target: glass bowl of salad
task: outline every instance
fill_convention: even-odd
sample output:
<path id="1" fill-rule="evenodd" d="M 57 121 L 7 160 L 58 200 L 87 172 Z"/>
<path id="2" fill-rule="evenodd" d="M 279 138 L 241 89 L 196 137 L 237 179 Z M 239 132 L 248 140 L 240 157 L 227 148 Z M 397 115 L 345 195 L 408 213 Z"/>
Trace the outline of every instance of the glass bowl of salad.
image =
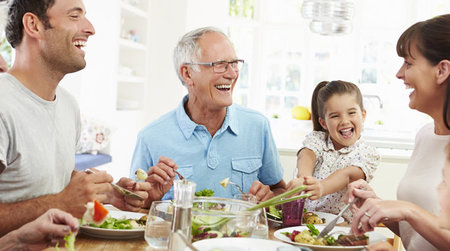
<path id="1" fill-rule="evenodd" d="M 255 205 L 253 203 L 245 201 L 232 199 L 211 197 L 195 197 L 192 210 L 192 242 L 210 238 L 233 237 L 251 237 L 254 230 L 258 223 L 258 217 L 261 210 L 248 211 L 248 209 Z"/>

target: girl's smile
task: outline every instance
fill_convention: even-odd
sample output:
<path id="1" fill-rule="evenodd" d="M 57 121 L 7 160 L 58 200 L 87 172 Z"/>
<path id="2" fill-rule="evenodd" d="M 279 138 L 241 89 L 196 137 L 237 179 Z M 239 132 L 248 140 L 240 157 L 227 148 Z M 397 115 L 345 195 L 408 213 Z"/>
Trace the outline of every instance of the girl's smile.
<path id="1" fill-rule="evenodd" d="M 325 107 L 324 118 L 319 118 L 319 121 L 323 127 L 328 131 L 334 146 L 336 150 L 355 144 L 361 135 L 364 120 L 366 115 L 366 111 L 361 109 L 353 93 L 347 94 L 335 94 L 326 101 Z"/>

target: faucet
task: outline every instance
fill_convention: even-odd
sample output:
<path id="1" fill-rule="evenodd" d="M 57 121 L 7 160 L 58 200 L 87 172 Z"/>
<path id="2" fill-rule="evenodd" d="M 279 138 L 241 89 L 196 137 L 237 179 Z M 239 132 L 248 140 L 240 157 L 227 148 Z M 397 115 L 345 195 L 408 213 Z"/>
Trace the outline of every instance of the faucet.
<path id="1" fill-rule="evenodd" d="M 381 109 L 383 109 L 383 103 L 381 97 L 377 95 L 364 94 L 363 96 L 362 94 L 363 99 L 366 98 L 368 99 L 373 98 L 378 100 L 380 110 Z"/>

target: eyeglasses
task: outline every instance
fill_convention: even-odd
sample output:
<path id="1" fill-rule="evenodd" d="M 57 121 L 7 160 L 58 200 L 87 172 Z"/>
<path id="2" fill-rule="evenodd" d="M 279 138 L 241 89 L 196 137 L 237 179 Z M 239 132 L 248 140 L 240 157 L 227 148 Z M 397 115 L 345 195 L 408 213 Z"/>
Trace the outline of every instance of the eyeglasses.
<path id="1" fill-rule="evenodd" d="M 213 71 L 216 73 L 223 73 L 227 71 L 228 67 L 229 64 L 234 71 L 240 71 L 244 63 L 244 60 L 242 59 L 235 59 L 237 60 L 227 61 L 223 60 L 214 62 L 204 63 L 184 63 L 187 65 L 200 65 L 213 67 Z"/>

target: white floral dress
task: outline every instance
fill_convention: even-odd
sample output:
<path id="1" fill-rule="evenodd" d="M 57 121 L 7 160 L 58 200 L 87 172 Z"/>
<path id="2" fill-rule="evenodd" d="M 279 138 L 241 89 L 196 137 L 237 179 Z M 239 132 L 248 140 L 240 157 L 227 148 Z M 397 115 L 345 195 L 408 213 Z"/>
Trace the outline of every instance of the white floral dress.
<path id="1" fill-rule="evenodd" d="M 361 168 L 365 175 L 367 183 L 371 181 L 379 163 L 380 157 L 375 148 L 366 144 L 361 138 L 352 146 L 345 147 L 339 150 L 335 150 L 331 139 L 327 133 L 319 131 L 313 131 L 306 136 L 303 142 L 303 148 L 307 148 L 313 151 L 317 158 L 313 172 L 313 176 L 319 180 L 323 180 L 336 171 L 349 166 L 356 166 Z M 347 190 L 347 188 L 340 191 L 324 196 L 317 200 L 307 200 L 305 207 L 310 211 L 316 211 L 334 214 L 338 214 L 346 204 L 342 200 Z M 349 209 L 343 216 L 346 222 L 351 222 L 353 215 Z"/>

